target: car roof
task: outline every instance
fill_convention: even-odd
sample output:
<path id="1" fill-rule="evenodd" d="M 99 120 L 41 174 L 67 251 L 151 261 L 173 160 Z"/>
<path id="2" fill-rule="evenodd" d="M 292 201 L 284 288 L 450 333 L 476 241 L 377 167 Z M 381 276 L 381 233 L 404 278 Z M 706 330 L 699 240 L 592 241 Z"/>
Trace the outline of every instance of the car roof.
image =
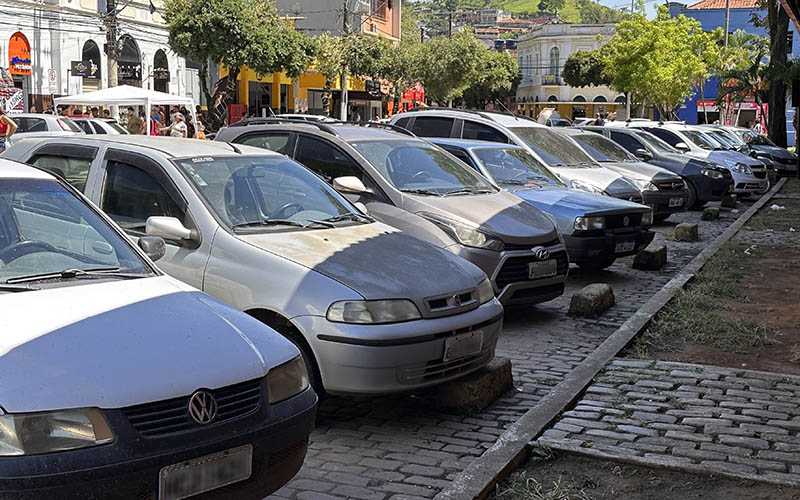
<path id="1" fill-rule="evenodd" d="M 436 138 L 428 138 L 427 140 L 436 144 L 457 146 L 466 149 L 481 148 L 494 147 L 492 148 L 515 149 L 525 149 L 513 144 L 501 143 L 468 139 Z"/>
<path id="2" fill-rule="evenodd" d="M 307 132 L 324 137 L 336 137 L 345 141 L 392 139 L 404 138 L 410 140 L 416 140 L 415 136 L 393 131 L 380 124 L 369 122 L 371 126 L 360 126 L 352 124 L 338 123 L 309 122 L 297 120 L 287 120 L 281 122 L 232 127 L 227 127 L 222 130 L 235 130 L 237 136 L 252 132 L 280 130 L 298 132 Z M 229 133 L 227 132 L 223 135 L 221 130 L 218 136 L 223 137 Z"/>
<path id="3" fill-rule="evenodd" d="M 0 158 L 0 179 L 20 178 L 31 179 L 55 179 L 55 177 L 40 169 L 18 162 L 6 159 Z"/>
<path id="4" fill-rule="evenodd" d="M 569 135 L 579 135 L 584 134 L 587 132 L 586 131 L 580 128 L 570 127 L 562 127 L 555 129 L 559 132 Z"/>
<path id="5" fill-rule="evenodd" d="M 236 154 L 256 154 L 260 156 L 281 156 L 280 154 L 261 148 L 244 145 L 233 146 L 225 142 L 155 136 L 137 135 L 76 135 L 69 138 L 43 137 L 35 137 L 23 139 L 28 143 L 54 142 L 60 140 L 79 140 L 83 142 L 104 143 L 118 145 L 131 145 L 151 149 L 169 157 L 195 157 L 205 155 Z"/>
<path id="6" fill-rule="evenodd" d="M 474 119 L 480 118 L 486 121 L 493 122 L 508 127 L 547 127 L 528 117 L 521 115 L 510 114 L 506 112 L 481 110 L 470 110 L 450 108 L 432 107 L 426 108 L 415 108 L 397 116 L 402 117 L 408 113 L 412 113 L 416 116 L 436 115 L 466 118 L 470 116 Z"/>
<path id="7" fill-rule="evenodd" d="M 62 118 L 69 118 L 67 117 L 62 117 L 54 114 L 38 113 L 16 113 L 10 112 L 6 114 L 11 118 L 22 117 L 32 117 L 46 119 L 51 118 L 49 119 Z"/>
<path id="8" fill-rule="evenodd" d="M 113 122 L 118 121 L 112 118 L 99 117 L 83 116 L 78 116 L 76 117 L 69 117 L 74 121 L 78 121 L 85 120 L 90 121 Z"/>

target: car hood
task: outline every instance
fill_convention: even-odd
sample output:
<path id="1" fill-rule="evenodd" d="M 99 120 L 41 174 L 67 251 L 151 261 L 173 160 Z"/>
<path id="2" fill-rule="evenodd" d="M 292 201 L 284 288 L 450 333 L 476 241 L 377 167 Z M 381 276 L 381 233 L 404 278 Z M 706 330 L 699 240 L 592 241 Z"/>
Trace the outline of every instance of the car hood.
<path id="1" fill-rule="evenodd" d="M 663 182 L 680 181 L 680 177 L 660 167 L 642 162 L 603 162 L 603 166 L 615 171 L 624 176 L 631 179 L 635 179 L 646 180 L 656 182 Z"/>
<path id="2" fill-rule="evenodd" d="M 762 145 L 757 145 L 752 148 L 761 153 L 765 153 L 775 158 L 792 159 L 796 158 L 795 154 L 785 149 L 778 146 Z"/>
<path id="3" fill-rule="evenodd" d="M 599 195 L 566 188 L 544 188 L 540 189 L 511 189 L 510 192 L 528 202 L 534 204 L 538 208 L 552 215 L 561 214 L 570 216 L 573 220 L 575 216 L 591 215 L 605 215 L 641 212 L 649 209 L 645 206 L 635 203 L 607 196 Z"/>
<path id="4" fill-rule="evenodd" d="M 26 412 L 83 407 L 117 408 L 188 395 L 200 388 L 217 388 L 264 376 L 270 368 L 296 357 L 299 353 L 294 346 L 266 326 L 222 303 L 169 277 L 157 277 L 94 283 L 1 295 L 0 335 L 0 406 L 8 412 Z"/>
<path id="5" fill-rule="evenodd" d="M 715 150 L 709 155 L 708 159 L 726 166 L 731 162 L 742 163 L 748 166 L 762 167 L 765 165 L 761 161 L 740 152 L 727 150 Z"/>
<path id="6" fill-rule="evenodd" d="M 605 167 L 585 168 L 559 167 L 551 167 L 550 170 L 568 184 L 570 180 L 575 180 L 587 183 L 600 189 L 605 190 L 617 181 L 624 180 L 619 173 Z"/>
<path id="7" fill-rule="evenodd" d="M 482 230 L 492 233 L 508 244 L 538 244 L 552 241 L 558 237 L 557 229 L 548 217 L 536 208 L 503 190 L 496 193 L 487 194 L 441 197 L 414 195 L 405 194 L 404 199 L 404 208 L 412 213 L 429 212 L 477 226 Z"/>
<path id="8" fill-rule="evenodd" d="M 422 298 L 475 287 L 484 276 L 482 271 L 474 265 L 447 251 L 378 222 L 316 230 L 263 233 L 238 236 L 244 241 L 322 274 L 351 288 L 368 300 L 395 298 L 406 298 L 416 301 Z"/>

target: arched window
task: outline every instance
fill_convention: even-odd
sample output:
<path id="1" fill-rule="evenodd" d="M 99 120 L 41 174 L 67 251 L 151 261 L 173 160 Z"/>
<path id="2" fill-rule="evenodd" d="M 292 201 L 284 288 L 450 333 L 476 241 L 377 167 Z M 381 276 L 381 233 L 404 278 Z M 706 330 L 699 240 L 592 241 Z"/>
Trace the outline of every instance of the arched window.
<path id="1" fill-rule="evenodd" d="M 167 93 L 170 79 L 170 73 L 168 60 L 165 51 L 160 49 L 155 52 L 154 58 L 153 73 L 154 90 Z"/>
<path id="2" fill-rule="evenodd" d="M 137 43 L 130 35 L 123 35 L 120 40 L 121 50 L 118 59 L 118 81 L 119 85 L 128 85 L 141 87 L 141 71 L 142 67 L 141 54 Z"/>
<path id="3" fill-rule="evenodd" d="M 560 52 L 557 46 L 550 49 L 550 57 L 549 74 L 553 76 L 559 76 L 559 70 Z"/>
<path id="4" fill-rule="evenodd" d="M 606 97 L 601 95 L 597 95 L 593 100 L 593 102 L 603 103 L 608 101 L 607 100 Z"/>
<path id="5" fill-rule="evenodd" d="M 548 102 L 558 102 L 558 100 L 557 96 L 553 95 L 550 95 L 547 99 Z"/>
<path id="6" fill-rule="evenodd" d="M 624 104 L 626 103 L 626 99 L 624 95 L 620 95 L 615 98 L 614 102 L 622 104 Z"/>

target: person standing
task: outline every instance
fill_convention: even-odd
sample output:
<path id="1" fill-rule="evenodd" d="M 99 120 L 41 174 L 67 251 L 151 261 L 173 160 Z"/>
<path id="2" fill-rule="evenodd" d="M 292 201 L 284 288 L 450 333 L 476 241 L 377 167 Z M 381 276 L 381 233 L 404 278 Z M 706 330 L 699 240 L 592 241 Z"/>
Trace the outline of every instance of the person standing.
<path id="1" fill-rule="evenodd" d="M 18 127 L 16 123 L 7 115 L 1 107 L 0 109 L 0 152 L 4 151 L 9 140 L 12 135 L 17 131 Z"/>
<path id="2" fill-rule="evenodd" d="M 137 115 L 134 108 L 131 106 L 127 106 L 127 120 L 126 127 L 127 131 L 131 134 L 141 135 L 142 133 L 143 122 Z"/>
<path id="3" fill-rule="evenodd" d="M 182 114 L 176 113 L 173 120 L 172 124 L 166 127 L 162 127 L 158 129 L 160 133 L 161 132 L 168 131 L 171 137 L 187 138 L 187 126 L 185 122 Z"/>

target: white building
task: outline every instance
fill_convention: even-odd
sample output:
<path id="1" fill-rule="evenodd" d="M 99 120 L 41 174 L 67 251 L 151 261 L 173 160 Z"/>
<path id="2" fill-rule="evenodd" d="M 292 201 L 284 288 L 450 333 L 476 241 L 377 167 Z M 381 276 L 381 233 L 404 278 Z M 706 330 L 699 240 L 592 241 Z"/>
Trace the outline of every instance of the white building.
<path id="1" fill-rule="evenodd" d="M 572 54 L 579 51 L 590 51 L 600 48 L 615 32 L 614 24 L 544 24 L 520 36 L 517 47 L 517 57 L 522 79 L 517 91 L 517 106 L 518 112 L 535 117 L 544 107 L 555 107 L 562 117 L 570 119 L 602 113 L 617 112 L 617 119 L 626 119 L 625 110 L 625 96 L 614 91 L 605 86 L 576 88 L 566 85 L 561 76 L 565 60 Z"/>
<path id="2" fill-rule="evenodd" d="M 91 91 L 104 88 L 108 86 L 107 59 L 105 54 L 106 34 L 100 14 L 106 11 L 105 0 L 0 0 L 0 10 L 3 14 L 0 26 L 0 67 L 8 67 L 16 87 L 24 89 L 24 107 L 27 111 L 33 104 L 40 110 L 50 106 L 54 97 Z M 163 0 L 153 0 L 154 13 L 148 3 L 141 0 L 119 2 L 118 31 L 121 49 L 118 74 L 119 84 L 125 84 L 182 95 L 192 95 L 198 102 L 197 69 L 187 70 L 186 61 L 172 53 L 167 44 L 167 33 L 160 13 L 163 9 Z M 187 88 L 187 81 L 195 88 Z"/>

